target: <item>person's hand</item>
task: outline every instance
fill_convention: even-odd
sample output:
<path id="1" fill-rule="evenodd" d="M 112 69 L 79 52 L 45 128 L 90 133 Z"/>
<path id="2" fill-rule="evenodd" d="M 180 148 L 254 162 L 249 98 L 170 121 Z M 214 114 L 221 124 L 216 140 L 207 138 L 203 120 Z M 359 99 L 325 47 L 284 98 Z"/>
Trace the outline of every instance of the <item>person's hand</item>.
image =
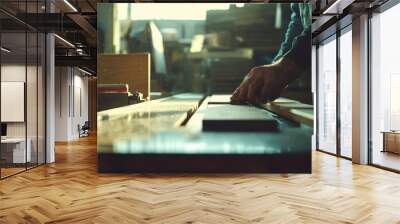
<path id="1" fill-rule="evenodd" d="M 296 77 L 292 74 L 295 72 L 295 68 L 293 64 L 288 63 L 281 61 L 270 65 L 255 67 L 247 74 L 238 88 L 234 92 L 231 97 L 231 103 L 243 103 L 248 102 L 254 104 L 264 104 L 268 102 L 272 101 L 279 97 L 287 85 Z"/>

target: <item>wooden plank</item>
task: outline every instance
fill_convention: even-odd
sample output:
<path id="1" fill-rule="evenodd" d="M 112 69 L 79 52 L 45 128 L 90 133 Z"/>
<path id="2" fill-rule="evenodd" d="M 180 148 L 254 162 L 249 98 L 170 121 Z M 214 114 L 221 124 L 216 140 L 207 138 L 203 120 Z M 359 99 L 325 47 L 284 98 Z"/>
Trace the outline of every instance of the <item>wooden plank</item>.
<path id="1" fill-rule="evenodd" d="M 305 124 L 311 127 L 313 126 L 314 119 L 313 110 L 313 105 L 304 104 L 300 102 L 291 100 L 288 100 L 284 98 L 280 98 L 272 102 L 261 106 L 283 117 L 296 122 L 303 124 Z"/>
<path id="2" fill-rule="evenodd" d="M 215 94 L 217 95 L 213 95 L 208 98 L 208 103 L 211 104 L 230 104 L 230 99 L 231 95 L 223 94 Z"/>
<path id="3" fill-rule="evenodd" d="M 264 105 L 259 105 L 262 107 L 283 117 L 296 122 L 308 125 L 309 126 L 313 126 L 313 105 L 305 104 L 298 101 L 285 98 L 279 98 L 271 102 Z M 230 100 L 231 94 L 216 94 L 208 97 L 208 104 L 230 104 Z"/>
<path id="4" fill-rule="evenodd" d="M 277 131 L 277 122 L 272 115 L 272 114 L 262 109 L 257 108 L 252 106 L 244 105 L 215 105 L 209 104 L 204 114 L 203 123 L 203 131 Z"/>
<path id="5" fill-rule="evenodd" d="M 226 104 L 243 105 L 249 105 L 248 103 L 244 102 L 231 102 L 231 94 L 215 94 L 209 97 L 208 98 L 208 104 Z"/>
<path id="6" fill-rule="evenodd" d="M 179 127 L 188 117 L 191 114 L 196 110 L 203 96 L 200 94 L 179 94 L 169 97 L 160 99 L 113 109 L 104 111 L 97 113 L 98 121 L 98 128 L 97 132 L 98 138 L 98 152 L 104 152 L 113 151 L 113 146 L 122 139 L 137 139 L 150 138 L 159 132 L 166 131 L 172 131 Z"/>
<path id="7" fill-rule="evenodd" d="M 97 66 L 98 70 L 98 84 L 128 84 L 130 92 L 137 91 L 143 93 L 144 98 L 148 98 L 150 95 L 150 54 L 146 53 L 139 53 L 135 54 L 126 54 L 122 55 L 108 54 L 98 54 L 98 62 Z"/>

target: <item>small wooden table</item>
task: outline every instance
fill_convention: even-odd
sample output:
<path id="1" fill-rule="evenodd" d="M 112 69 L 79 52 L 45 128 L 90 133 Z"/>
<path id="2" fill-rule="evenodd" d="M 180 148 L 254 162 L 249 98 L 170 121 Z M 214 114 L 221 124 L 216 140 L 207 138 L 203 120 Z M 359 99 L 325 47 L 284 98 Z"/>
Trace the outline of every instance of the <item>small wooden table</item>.
<path id="1" fill-rule="evenodd" d="M 398 154 L 400 154 L 400 131 L 384 131 L 380 133 L 383 133 L 383 151 L 381 152 L 390 152 Z"/>

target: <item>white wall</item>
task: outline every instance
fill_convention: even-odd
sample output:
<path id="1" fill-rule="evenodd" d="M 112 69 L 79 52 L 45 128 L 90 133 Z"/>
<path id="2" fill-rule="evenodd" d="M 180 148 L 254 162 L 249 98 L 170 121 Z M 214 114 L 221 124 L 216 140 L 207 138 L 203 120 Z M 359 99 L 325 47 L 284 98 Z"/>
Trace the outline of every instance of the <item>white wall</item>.
<path id="1" fill-rule="evenodd" d="M 26 68 L 29 74 L 35 68 L 32 66 L 25 67 L 25 64 L 21 65 L 22 64 L 5 64 L 1 66 L 1 81 L 7 82 L 11 82 L 15 81 L 20 82 L 26 82 L 25 78 L 26 74 Z M 25 137 L 25 126 L 26 126 L 25 122 L 8 122 L 7 125 L 7 136 L 10 137 Z M 36 96 L 36 93 L 31 93 L 33 94 L 28 93 L 28 96 L 35 94 Z M 8 108 L 1 108 L 1 110 L 5 110 Z M 28 119 L 29 121 L 32 119 Z"/>
<path id="2" fill-rule="evenodd" d="M 55 141 L 68 141 L 68 130 L 69 126 L 68 124 L 69 110 L 68 112 L 69 105 L 68 100 L 69 102 L 68 90 L 70 82 L 69 71 L 68 67 L 56 67 L 55 70 Z"/>
<path id="3" fill-rule="evenodd" d="M 31 65 L 25 66 L 25 63 L 10 63 L 1 65 L 1 82 L 24 82 L 26 85 L 26 98 L 24 104 L 21 109 L 21 113 L 26 113 L 26 120 L 21 122 L 7 122 L 7 137 L 12 138 L 24 138 L 26 135 L 29 140 L 31 150 L 32 160 L 34 163 L 38 157 L 40 163 L 44 163 L 45 138 L 44 140 L 45 133 L 44 102 L 45 98 L 44 93 L 45 93 L 44 86 L 44 74 L 41 66 Z M 1 107 L 2 112 L 8 110 L 12 110 L 12 108 Z M 24 94 L 24 89 L 23 91 L 19 94 Z M 2 95 L 2 98 L 7 96 Z"/>
<path id="4" fill-rule="evenodd" d="M 82 75 L 85 75 L 75 68 L 69 67 L 56 67 L 56 77 L 55 108 L 55 124 L 56 126 L 55 141 L 67 141 L 79 138 L 78 125 L 83 125 L 88 119 L 88 78 Z"/>
<path id="5" fill-rule="evenodd" d="M 1 80 L 4 81 L 18 81 L 25 82 L 25 77 L 26 73 L 25 68 L 26 70 L 25 63 L 24 65 L 12 64 L 1 65 Z"/>
<path id="6" fill-rule="evenodd" d="M 80 71 L 77 76 L 76 74 L 77 70 L 73 71 L 75 72 L 73 83 L 74 88 L 71 89 L 75 90 L 72 92 L 73 96 L 71 96 L 74 102 L 71 102 L 71 105 L 75 105 L 71 109 L 72 113 L 71 126 L 72 127 L 70 135 L 74 138 L 80 137 L 79 136 L 78 129 L 78 125 L 83 125 L 85 121 L 88 121 L 88 78 L 81 75 Z"/>

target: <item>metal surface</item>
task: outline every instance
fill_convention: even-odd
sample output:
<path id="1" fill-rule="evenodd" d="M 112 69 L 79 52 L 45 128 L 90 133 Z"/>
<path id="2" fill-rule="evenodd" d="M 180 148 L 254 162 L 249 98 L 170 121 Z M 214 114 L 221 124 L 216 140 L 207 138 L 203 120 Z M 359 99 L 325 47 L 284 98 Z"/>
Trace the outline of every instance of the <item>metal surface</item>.
<path id="1" fill-rule="evenodd" d="M 280 131 L 271 133 L 249 132 L 244 133 L 236 132 L 201 132 L 202 117 L 196 117 L 196 113 L 190 120 L 186 126 L 182 126 L 176 125 L 176 121 L 196 104 L 195 101 L 200 101 L 201 97 L 189 98 L 186 100 L 191 99 L 190 103 L 185 105 L 185 101 L 177 99 L 175 96 L 156 102 L 148 102 L 149 106 L 145 103 L 102 112 L 98 116 L 98 153 L 105 153 L 128 154 L 285 154 L 308 153 L 311 149 L 311 140 L 312 128 L 305 126 L 289 122 L 283 119 L 277 118 Z M 203 110 L 197 111 L 203 114 Z"/>
<path id="2" fill-rule="evenodd" d="M 255 132 L 266 131 L 277 131 L 277 123 L 275 119 L 270 112 L 263 109 L 258 108 L 254 106 L 246 105 L 233 105 L 229 104 L 208 104 L 208 105 L 203 118 L 203 131 L 213 131 L 246 132 L 251 131 Z"/>
<path id="3" fill-rule="evenodd" d="M 254 132 L 238 133 L 231 132 L 227 133 L 215 132 L 200 132 L 194 133 L 186 132 L 184 128 L 180 130 L 166 131 L 154 134 L 151 138 L 133 139 L 121 139 L 113 143 L 112 152 L 119 154 L 264 154 L 272 155 L 277 154 L 297 154 L 306 153 L 311 150 L 311 129 L 307 127 L 301 127 L 297 128 L 284 128 L 279 132 L 266 133 Z"/>

